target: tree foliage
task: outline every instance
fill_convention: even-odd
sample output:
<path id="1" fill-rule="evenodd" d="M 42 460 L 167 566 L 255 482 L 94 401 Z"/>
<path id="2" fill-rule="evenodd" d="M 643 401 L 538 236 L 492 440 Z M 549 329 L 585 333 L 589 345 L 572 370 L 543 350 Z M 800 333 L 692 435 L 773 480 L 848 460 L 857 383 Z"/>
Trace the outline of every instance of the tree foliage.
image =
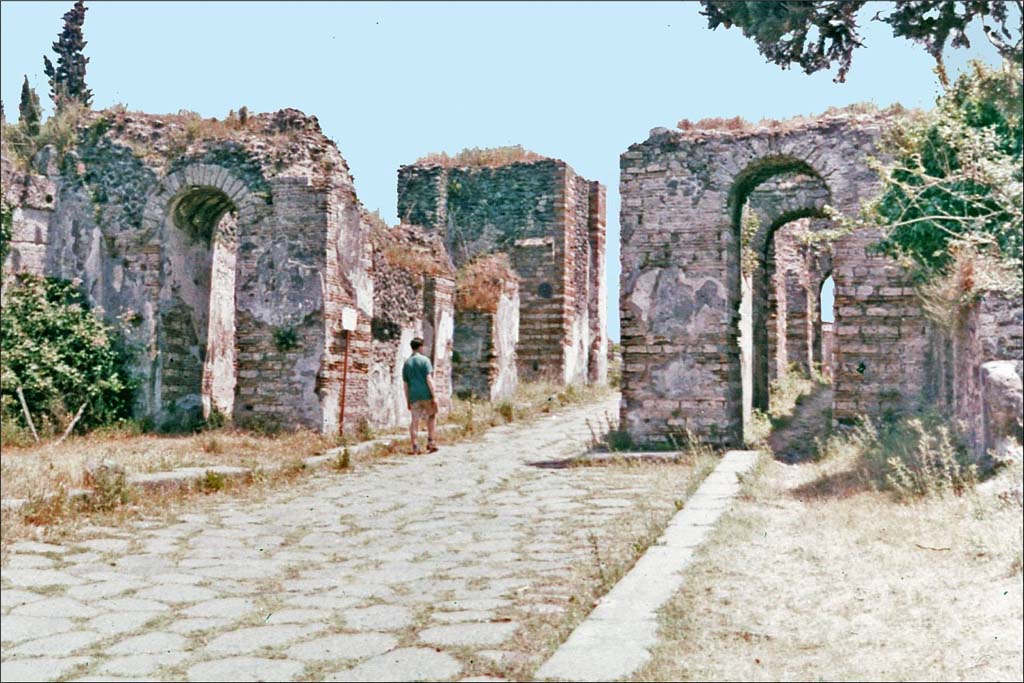
<path id="1" fill-rule="evenodd" d="M 865 0 L 834 0 L 810 2 L 776 2 L 701 0 L 709 28 L 738 26 L 745 36 L 754 40 L 760 52 L 770 61 L 785 68 L 795 64 L 809 74 L 838 65 L 836 81 L 843 82 L 851 66 L 853 52 L 863 45 L 857 21 L 857 13 L 868 4 Z M 970 47 L 967 28 L 978 20 L 986 36 L 1004 59 L 1019 67 L 1022 63 L 1022 43 L 1024 0 L 896 0 L 883 6 L 872 19 L 891 25 L 894 35 L 919 43 L 936 59 L 943 81 L 942 54 L 946 46 Z M 1010 6 L 1016 6 L 1015 16 Z"/>
<path id="2" fill-rule="evenodd" d="M 22 420 L 17 390 L 20 386 L 35 422 L 59 424 L 83 404 L 87 405 L 78 427 L 84 429 L 130 416 L 135 383 L 128 370 L 128 355 L 116 332 L 90 311 L 85 298 L 71 282 L 22 273 L 5 293 L 0 328 L 0 346 L 4 350 L 0 362 L 0 380 L 4 420 Z"/>
<path id="3" fill-rule="evenodd" d="M 7 202 L 0 199 L 0 266 L 6 259 L 8 252 L 13 229 L 13 208 L 7 204 Z"/>
<path id="4" fill-rule="evenodd" d="M 19 106 L 19 121 L 24 127 L 27 134 L 33 136 L 38 135 L 40 130 L 40 123 L 42 116 L 40 101 L 38 95 L 30 85 L 26 75 L 23 82 Z"/>
<path id="5" fill-rule="evenodd" d="M 909 257 L 927 272 L 937 272 L 948 266 L 957 248 L 963 245 L 992 254 L 1019 269 L 1024 262 L 1022 231 L 1024 227 L 1024 189 L 1022 143 L 1024 136 L 1021 72 L 991 69 L 975 61 L 972 71 L 961 76 L 939 99 L 936 109 L 924 118 L 896 125 L 885 140 L 884 150 L 894 161 L 879 168 L 885 188 L 872 207 L 872 215 L 887 235 L 881 245 L 889 254 Z"/>
<path id="6" fill-rule="evenodd" d="M 63 110 L 69 103 L 78 103 L 88 108 L 91 104 L 92 93 L 85 83 L 86 69 L 89 58 L 84 55 L 84 49 L 87 43 L 84 39 L 82 29 L 87 9 L 82 0 L 77 0 L 72 8 L 63 17 L 64 27 L 56 42 L 51 45 L 57 56 L 56 66 L 44 55 L 44 71 L 49 80 L 51 98 L 57 110 Z"/>

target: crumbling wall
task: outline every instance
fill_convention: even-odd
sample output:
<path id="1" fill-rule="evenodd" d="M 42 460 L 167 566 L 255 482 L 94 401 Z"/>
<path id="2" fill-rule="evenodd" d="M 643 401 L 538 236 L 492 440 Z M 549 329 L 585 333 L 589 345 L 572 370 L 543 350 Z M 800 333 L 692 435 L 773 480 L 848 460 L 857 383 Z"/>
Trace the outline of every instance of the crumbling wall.
<path id="1" fill-rule="evenodd" d="M 4 266 L 4 273 L 24 272 L 42 275 L 46 269 L 46 262 L 50 247 L 50 227 L 53 219 L 58 185 L 49 178 L 33 170 L 19 171 L 10 160 L 4 158 L 0 164 L 0 181 L 3 193 L 3 201 L 13 209 L 9 247 Z"/>
<path id="2" fill-rule="evenodd" d="M 960 307 L 951 324 L 931 324 L 929 338 L 932 343 L 933 364 L 929 366 L 929 375 L 939 380 L 938 386 L 932 384 L 932 392 L 937 403 L 954 417 L 962 431 L 972 456 L 979 462 L 988 462 L 991 451 L 1004 456 L 1009 441 L 1019 445 L 1024 438 L 1020 400 L 1021 364 L 1024 359 L 1024 310 L 1019 297 L 996 291 L 981 292 L 969 304 Z"/>
<path id="3" fill-rule="evenodd" d="M 373 232 L 373 316 L 371 326 L 371 359 L 366 397 L 366 420 L 373 425 L 409 424 L 410 416 L 405 399 L 402 370 L 405 360 L 412 354 L 410 343 L 415 336 L 425 339 L 421 352 L 430 359 L 434 368 L 433 379 L 441 414 L 450 409 L 452 385 L 451 375 L 452 333 L 454 279 L 447 254 L 439 238 L 414 226 L 400 225 L 393 228 L 378 225 Z"/>
<path id="4" fill-rule="evenodd" d="M 137 349 L 135 373 L 142 379 L 136 412 L 165 424 L 185 426 L 213 409 L 234 413 L 235 420 L 284 427 L 303 426 L 330 433 L 339 430 L 346 346 L 350 357 L 345 388 L 354 398 L 344 422 L 351 427 L 372 413 L 368 403 L 374 309 L 370 224 L 357 198 L 347 166 L 333 142 L 323 136 L 315 119 L 292 109 L 219 121 L 190 114 L 159 116 L 114 109 L 83 114 L 74 146 L 59 160 L 52 149 L 39 156 L 35 175 L 15 168 L 8 158 L 3 160 L 3 194 L 15 208 L 15 240 L 4 270 L 23 269 L 81 282 L 82 289 L 109 320 L 128 323 L 128 342 Z M 442 354 L 451 337 L 452 282 L 431 284 L 428 308 Z M 356 314 L 353 332 L 341 329 L 346 310 Z"/>
<path id="5" fill-rule="evenodd" d="M 546 159 L 487 167 L 449 167 L 431 163 L 401 167 L 398 175 L 398 215 L 441 233 L 457 267 L 489 252 L 508 254 L 520 282 L 520 332 L 518 350 L 518 376 L 524 379 L 546 379 L 560 383 L 605 381 L 604 361 L 595 360 L 591 370 L 591 349 L 606 346 L 603 336 L 594 334 L 595 325 L 603 325 L 605 305 L 604 268 L 592 269 L 595 248 L 603 251 L 604 209 L 601 186 L 578 177 L 566 163 L 556 160 Z"/>
<path id="6" fill-rule="evenodd" d="M 517 273 L 513 272 L 507 254 L 493 253 L 480 256 L 458 269 L 456 285 L 456 320 L 453 361 L 455 389 L 460 395 L 495 400 L 511 395 L 518 382 L 517 353 L 520 305 Z"/>
<path id="7" fill-rule="evenodd" d="M 485 258 L 474 264 L 476 271 L 467 273 L 465 269 L 460 273 L 456 300 L 457 312 L 454 338 L 453 375 L 455 393 L 460 396 L 497 401 L 510 397 L 518 385 L 517 354 L 520 304 L 517 279 L 500 260 Z"/>
<path id="8" fill-rule="evenodd" d="M 861 415 L 882 416 L 917 410 L 931 400 L 924 389 L 929 383 L 929 327 L 924 310 L 915 294 L 908 272 L 895 262 L 873 249 L 881 236 L 873 230 L 862 230 L 837 241 L 833 250 L 833 275 L 835 283 L 835 311 L 833 359 L 834 419 L 841 424 L 853 424 Z"/>
<path id="9" fill-rule="evenodd" d="M 659 442 L 687 428 L 706 441 L 728 446 L 742 445 L 743 383 L 738 344 L 741 294 L 740 261 L 740 216 L 749 197 L 768 180 L 794 174 L 818 180 L 827 190 L 827 204 L 850 216 L 880 187 L 867 163 L 890 113 L 863 114 L 843 110 L 810 120 L 766 123 L 756 126 L 688 126 L 682 132 L 656 128 L 646 142 L 631 146 L 621 157 L 622 231 L 621 321 L 624 352 L 622 424 L 638 442 Z M 925 353 L 912 342 L 920 336 L 920 310 L 904 297 L 904 275 L 887 258 L 865 251 L 873 236 L 860 233 L 839 239 L 832 256 L 837 295 L 836 331 L 836 417 L 842 421 L 860 413 L 878 414 L 882 395 L 907 403 L 914 403 Z M 788 210 L 813 215 L 814 204 L 803 201 Z M 877 316 L 903 319 L 893 327 Z M 781 226 L 761 224 L 771 232 Z"/>

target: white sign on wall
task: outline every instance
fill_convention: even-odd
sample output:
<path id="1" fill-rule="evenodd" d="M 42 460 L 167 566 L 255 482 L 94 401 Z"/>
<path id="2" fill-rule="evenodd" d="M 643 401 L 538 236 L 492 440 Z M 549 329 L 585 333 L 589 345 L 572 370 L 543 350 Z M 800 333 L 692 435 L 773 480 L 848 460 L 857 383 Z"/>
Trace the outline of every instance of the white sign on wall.
<path id="1" fill-rule="evenodd" d="M 345 331 L 355 331 L 357 324 L 357 310 L 353 308 L 343 307 L 342 310 L 342 329 Z"/>

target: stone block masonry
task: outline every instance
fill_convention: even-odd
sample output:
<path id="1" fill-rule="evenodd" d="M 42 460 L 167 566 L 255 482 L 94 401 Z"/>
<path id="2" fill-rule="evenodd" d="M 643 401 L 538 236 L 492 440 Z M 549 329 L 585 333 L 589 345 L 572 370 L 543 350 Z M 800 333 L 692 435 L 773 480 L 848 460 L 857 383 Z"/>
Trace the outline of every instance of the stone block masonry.
<path id="1" fill-rule="evenodd" d="M 17 167 L 5 150 L 0 169 L 5 202 L 14 207 L 13 238 L 3 273 L 28 272 L 79 281 L 90 302 L 111 322 L 129 320 L 128 344 L 137 349 L 134 371 L 142 381 L 135 412 L 169 428 L 189 428 L 216 409 L 243 424 L 291 428 L 301 426 L 332 434 L 340 429 L 342 383 L 346 394 L 345 428 L 354 429 L 364 420 L 378 425 L 402 422 L 400 412 L 383 404 L 395 383 L 378 381 L 383 365 L 393 372 L 395 349 L 384 352 L 379 333 L 396 319 L 402 335 L 430 335 L 441 391 L 448 396 L 455 283 L 440 274 L 411 283 L 382 274 L 372 238 L 375 223 L 357 199 L 347 164 L 334 143 L 323 135 L 315 118 L 292 109 L 220 121 L 187 114 L 159 116 L 115 109 L 86 113 L 79 122 L 76 142 L 59 161 L 53 148 L 43 150 L 30 168 Z M 355 314 L 355 330 L 342 330 L 346 312 Z"/>
<path id="2" fill-rule="evenodd" d="M 475 307 L 462 306 L 457 311 L 454 338 L 454 392 L 460 396 L 469 396 L 494 402 L 510 397 L 518 385 L 517 356 L 520 305 L 517 281 L 507 278 L 500 286 L 491 305 Z"/>
<path id="3" fill-rule="evenodd" d="M 509 162 L 493 167 L 467 166 L 455 167 L 429 162 L 401 167 L 398 176 L 398 213 L 403 220 L 421 224 L 441 234 L 457 268 L 483 254 L 507 253 L 519 280 L 519 343 L 517 349 L 518 377 L 525 380 L 545 379 L 562 384 L 606 381 L 606 294 L 604 266 L 604 189 L 598 184 L 581 178 L 564 162 L 552 159 Z"/>
<path id="4" fill-rule="evenodd" d="M 879 189 L 879 181 L 866 163 L 893 112 L 860 113 L 850 108 L 811 119 L 740 126 L 685 124 L 682 130 L 654 129 L 647 141 L 632 146 L 621 156 L 621 209 L 622 265 L 620 306 L 624 367 L 621 423 L 639 443 L 669 441 L 688 432 L 708 442 L 735 448 L 743 443 L 743 401 L 759 384 L 757 366 L 746 381 L 740 359 L 741 220 L 745 210 L 760 211 L 760 231 L 751 239 L 760 259 L 766 259 L 775 232 L 794 220 L 823 217 L 825 205 L 852 217 Z M 868 249 L 876 236 L 860 232 L 841 238 L 833 246 L 831 269 L 836 285 L 834 360 L 835 394 L 834 418 L 838 421 L 921 405 L 925 354 L 923 314 L 904 274 L 894 263 Z M 751 288 L 755 301 L 744 307 L 762 320 L 771 319 L 766 285 L 755 281 Z M 753 330 L 754 357 L 767 369 L 767 359 L 765 326 Z M 775 335 L 778 347 L 791 345 L 789 333 Z M 812 231 L 830 227 L 826 219 L 809 223 Z M 781 299 L 776 293 L 774 315 L 783 314 Z M 789 328 L 777 320 L 777 333 Z M 807 350 L 793 343 L 802 358 Z M 760 387 L 767 384 L 762 370 Z"/>

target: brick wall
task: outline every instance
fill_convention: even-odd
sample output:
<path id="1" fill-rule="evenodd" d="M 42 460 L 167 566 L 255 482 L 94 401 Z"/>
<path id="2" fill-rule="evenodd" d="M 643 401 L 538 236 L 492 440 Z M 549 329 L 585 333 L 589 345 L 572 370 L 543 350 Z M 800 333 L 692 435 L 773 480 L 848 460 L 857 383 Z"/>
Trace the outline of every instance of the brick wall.
<path id="1" fill-rule="evenodd" d="M 602 283 L 604 270 L 591 270 L 594 248 L 603 249 L 604 214 L 603 188 L 576 175 L 568 165 L 555 159 L 509 164 L 492 168 L 443 168 L 439 166 L 403 166 L 398 173 L 398 213 L 442 233 L 456 267 L 484 253 L 507 253 L 520 279 L 518 377 L 529 380 L 545 379 L 562 383 L 589 381 L 591 374 L 601 382 L 607 377 L 599 362 L 591 373 L 591 346 L 606 344 L 593 331 L 594 325 L 603 325 Z M 591 308 L 599 320 L 591 321 Z"/>
<path id="2" fill-rule="evenodd" d="M 866 162 L 884 125 L 884 116 L 841 113 L 812 120 L 730 129 L 653 130 L 648 141 L 631 146 L 621 157 L 621 212 L 622 264 L 620 309 L 624 352 L 622 424 L 638 442 L 661 442 L 687 428 L 706 441 L 726 446 L 742 445 L 743 385 L 739 351 L 740 262 L 739 219 L 744 202 L 767 180 L 794 174 L 820 179 L 828 191 L 828 204 L 851 216 L 879 187 Z M 816 207 L 814 202 L 787 210 L 806 209 L 809 216 Z"/>

